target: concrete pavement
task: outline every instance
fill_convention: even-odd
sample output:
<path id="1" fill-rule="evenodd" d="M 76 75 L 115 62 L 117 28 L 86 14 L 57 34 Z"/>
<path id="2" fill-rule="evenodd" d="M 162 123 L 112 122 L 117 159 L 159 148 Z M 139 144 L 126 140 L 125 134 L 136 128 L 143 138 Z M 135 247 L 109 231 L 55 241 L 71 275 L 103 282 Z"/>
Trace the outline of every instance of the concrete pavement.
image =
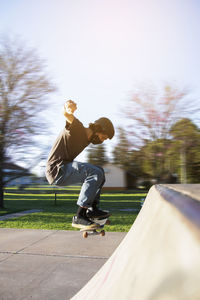
<path id="1" fill-rule="evenodd" d="M 45 300 L 63 299 L 68 300 L 79 291 L 107 260 L 123 239 L 127 233 L 106 233 L 105 237 L 94 236 L 83 239 L 79 231 L 62 231 L 22 229 L 12 229 L 0 228 L 0 300 L 26 300 L 30 299 Z"/>

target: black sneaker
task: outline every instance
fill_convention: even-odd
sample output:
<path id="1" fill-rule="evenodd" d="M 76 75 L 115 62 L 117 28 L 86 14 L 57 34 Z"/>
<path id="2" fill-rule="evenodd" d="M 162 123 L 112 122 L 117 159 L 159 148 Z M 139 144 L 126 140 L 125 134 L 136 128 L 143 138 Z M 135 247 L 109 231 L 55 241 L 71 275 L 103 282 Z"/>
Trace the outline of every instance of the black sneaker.
<path id="1" fill-rule="evenodd" d="M 99 219 L 103 219 L 107 218 L 111 215 L 109 211 L 107 211 L 101 210 L 96 207 L 97 208 L 92 208 L 92 207 L 88 209 L 86 213 L 87 217 L 91 219 L 97 218 Z"/>
<path id="2" fill-rule="evenodd" d="M 97 224 L 89 219 L 89 218 L 81 216 L 77 217 L 78 216 L 74 216 L 72 220 L 72 227 L 73 227 L 81 229 L 97 229 L 101 226 L 98 224 Z"/>

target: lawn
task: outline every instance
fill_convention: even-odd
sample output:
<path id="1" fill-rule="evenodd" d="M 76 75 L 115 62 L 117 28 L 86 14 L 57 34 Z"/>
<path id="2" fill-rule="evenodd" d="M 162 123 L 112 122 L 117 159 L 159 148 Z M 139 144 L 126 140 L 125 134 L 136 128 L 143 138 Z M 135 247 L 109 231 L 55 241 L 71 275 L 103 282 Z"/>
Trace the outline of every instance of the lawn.
<path id="1" fill-rule="evenodd" d="M 77 208 L 76 202 L 81 188 L 77 186 L 68 187 L 64 189 L 55 189 L 49 186 L 38 186 L 36 187 L 28 187 L 21 190 L 16 187 L 13 187 L 5 190 L 4 195 L 4 209 L 0 209 L 0 216 L 11 213 L 33 209 L 41 209 L 41 212 L 26 215 L 22 217 L 1 221 L 0 222 L 0 228 L 28 228 L 37 229 L 60 230 L 76 230 L 71 225 L 73 215 L 75 215 Z M 107 192 L 101 194 L 101 209 L 110 210 L 113 215 L 110 217 L 111 225 L 106 227 L 107 231 L 127 232 L 129 230 L 141 208 L 141 199 L 144 199 L 146 195 L 145 191 L 121 191 L 115 192 Z M 55 201 L 55 191 L 58 191 L 56 198 L 56 204 Z"/>

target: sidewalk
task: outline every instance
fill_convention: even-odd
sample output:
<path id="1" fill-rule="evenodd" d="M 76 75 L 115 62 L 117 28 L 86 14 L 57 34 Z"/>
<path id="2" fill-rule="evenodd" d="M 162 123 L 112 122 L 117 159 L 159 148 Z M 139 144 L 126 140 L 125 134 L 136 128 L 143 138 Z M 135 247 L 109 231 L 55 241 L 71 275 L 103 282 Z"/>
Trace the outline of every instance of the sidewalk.
<path id="1" fill-rule="evenodd" d="M 77 231 L 62 231 L 22 229 L 12 229 L 0 228 L 0 282 L 1 300 L 26 300 L 30 299 L 45 300 L 58 300 L 68 300 L 81 289 L 106 261 L 122 240 L 127 233 L 117 233 L 107 232 L 105 237 L 95 236 L 90 236 L 86 239 L 83 239 L 81 233 Z"/>

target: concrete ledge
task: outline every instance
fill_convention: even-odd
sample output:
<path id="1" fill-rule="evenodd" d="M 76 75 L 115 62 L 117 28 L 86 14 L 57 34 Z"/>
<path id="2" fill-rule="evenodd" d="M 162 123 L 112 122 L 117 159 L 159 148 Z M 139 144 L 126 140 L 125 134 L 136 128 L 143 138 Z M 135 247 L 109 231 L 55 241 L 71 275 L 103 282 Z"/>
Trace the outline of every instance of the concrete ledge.
<path id="1" fill-rule="evenodd" d="M 126 299 L 149 300 L 161 300 L 165 299 L 182 300 L 199 300 L 200 290 L 200 226 L 200 206 L 199 195 L 200 185 L 158 185 L 152 187 L 149 192 L 142 208 L 135 222 L 129 232 L 110 258 L 104 265 L 82 290 L 71 299 L 76 300 L 80 300 L 85 299 L 90 300 L 115 299 L 122 300 Z"/>
<path id="2" fill-rule="evenodd" d="M 175 184 L 177 185 L 157 185 L 156 187 L 158 191 L 164 200 L 167 201 L 173 205 L 185 219 L 185 222 L 188 222 L 188 226 L 190 225 L 194 227 L 192 228 L 191 229 L 191 234 L 195 233 L 199 234 L 200 232 L 200 198 L 199 191 L 200 185 L 195 184 L 187 185 L 179 185 Z"/>

